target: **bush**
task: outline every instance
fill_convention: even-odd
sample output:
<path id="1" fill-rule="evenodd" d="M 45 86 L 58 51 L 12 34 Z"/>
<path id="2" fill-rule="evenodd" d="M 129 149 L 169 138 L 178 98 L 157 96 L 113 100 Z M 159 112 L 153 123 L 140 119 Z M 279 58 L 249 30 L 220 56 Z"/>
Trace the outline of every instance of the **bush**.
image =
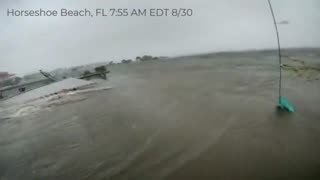
<path id="1" fill-rule="evenodd" d="M 141 59 L 140 57 L 140 61 L 145 61 L 156 60 L 160 59 L 157 57 L 153 57 L 149 55 L 147 55 L 143 56 Z"/>
<path id="2" fill-rule="evenodd" d="M 16 78 L 13 78 L 6 80 L 1 83 L 2 86 L 13 86 L 19 84 L 21 82 L 22 78 L 18 77 L 14 77 Z"/>
<path id="3" fill-rule="evenodd" d="M 130 59 L 126 60 L 122 60 L 121 62 L 125 64 L 131 63 L 133 61 Z"/>
<path id="4" fill-rule="evenodd" d="M 142 57 L 141 60 L 141 61 L 145 61 L 152 60 L 152 56 L 146 55 Z"/>
<path id="5" fill-rule="evenodd" d="M 89 70 L 85 70 L 87 71 L 84 71 L 83 75 L 85 76 L 88 75 L 92 74 Z"/>
<path id="6" fill-rule="evenodd" d="M 99 66 L 95 68 L 95 71 L 98 72 L 105 72 L 106 71 L 106 67 L 104 66 Z"/>

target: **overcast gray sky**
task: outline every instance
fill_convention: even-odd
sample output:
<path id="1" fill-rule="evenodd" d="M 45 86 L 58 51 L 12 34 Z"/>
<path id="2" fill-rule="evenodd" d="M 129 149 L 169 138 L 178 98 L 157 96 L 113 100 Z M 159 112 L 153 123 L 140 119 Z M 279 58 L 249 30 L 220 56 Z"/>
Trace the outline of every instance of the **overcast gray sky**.
<path id="1" fill-rule="evenodd" d="M 161 56 L 172 56 L 197 53 L 233 50 L 260 49 L 277 47 L 272 21 L 268 7 L 267 0 L 110 0 L 106 1 L 90 0 L 0 0 L 0 71 L 8 71 L 13 73 L 24 74 L 41 69 L 50 70 L 61 67 L 78 65 L 104 61 L 119 61 L 125 58 L 134 58 L 145 54 Z M 281 42 L 284 47 L 320 47 L 320 0 L 272 0 L 274 8 L 278 20 L 288 20 L 290 24 L 280 26 Z M 180 18 L 172 17 L 98 17 L 94 18 L 86 17 L 6 17 L 7 8 L 12 9 L 57 9 L 64 8 L 75 9 L 88 8 L 94 12 L 96 8 L 193 8 L 193 16 Z"/>

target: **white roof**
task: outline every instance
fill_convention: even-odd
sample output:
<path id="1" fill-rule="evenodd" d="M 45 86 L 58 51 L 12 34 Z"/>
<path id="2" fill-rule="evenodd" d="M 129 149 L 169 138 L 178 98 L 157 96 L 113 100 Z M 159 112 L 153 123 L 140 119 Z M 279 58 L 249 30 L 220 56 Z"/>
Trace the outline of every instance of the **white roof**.
<path id="1" fill-rule="evenodd" d="M 82 88 L 89 85 L 94 84 L 94 83 L 95 82 L 78 79 L 73 78 L 69 78 L 64 80 L 56 82 L 27 92 L 9 99 L 4 101 L 4 105 L 9 105 L 20 104 L 28 102 L 34 100 L 60 92 L 64 90 L 70 90 L 76 88 Z"/>

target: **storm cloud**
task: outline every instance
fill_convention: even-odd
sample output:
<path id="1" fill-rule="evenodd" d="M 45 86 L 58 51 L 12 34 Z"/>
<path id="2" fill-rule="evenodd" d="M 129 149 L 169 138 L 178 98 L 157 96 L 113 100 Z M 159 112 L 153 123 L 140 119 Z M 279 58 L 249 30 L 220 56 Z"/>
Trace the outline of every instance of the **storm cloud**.
<path id="1" fill-rule="evenodd" d="M 55 68 L 105 61 L 119 61 L 124 58 L 132 58 L 147 54 L 158 56 L 173 56 L 198 53 L 235 50 L 276 48 L 276 38 L 274 34 L 274 28 L 267 0 L 186 0 L 182 1 L 162 0 L 112 0 L 108 1 L 88 0 L 70 0 L 66 1 L 60 0 L 51 1 L 47 0 L 17 0 L 13 1 L 5 0 L 0 2 L 0 71 L 7 71 L 20 74 L 24 74 L 40 69 L 51 70 Z M 320 1 L 316 0 L 274 0 L 273 4 L 276 17 L 278 21 L 288 21 L 289 24 L 279 26 L 282 47 L 320 47 L 320 37 L 319 33 L 320 25 Z M 7 17 L 7 9 L 22 9 L 29 10 L 38 8 L 49 9 L 84 9 L 107 8 L 191 8 L 194 14 L 190 17 L 99 17 L 94 18 L 88 17 Z"/>

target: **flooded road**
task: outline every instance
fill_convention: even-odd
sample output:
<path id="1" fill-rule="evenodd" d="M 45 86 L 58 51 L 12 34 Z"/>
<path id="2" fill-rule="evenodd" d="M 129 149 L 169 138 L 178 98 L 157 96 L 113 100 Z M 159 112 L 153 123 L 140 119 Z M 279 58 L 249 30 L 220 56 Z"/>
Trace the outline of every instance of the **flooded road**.
<path id="1" fill-rule="evenodd" d="M 23 117 L 0 120 L 0 179 L 69 179 L 176 179 L 190 180 L 197 179 L 316 179 L 320 179 L 320 80 L 309 81 L 305 78 L 286 74 L 284 81 L 285 96 L 295 105 L 297 112 L 293 114 L 279 112 L 275 107 L 277 102 L 278 68 L 273 54 L 227 55 L 226 54 L 178 58 L 170 60 L 117 65 L 111 68 L 111 78 L 106 84 L 111 84 L 114 88 L 107 91 L 82 93 L 74 96 L 84 96 L 85 100 L 51 107 Z"/>

